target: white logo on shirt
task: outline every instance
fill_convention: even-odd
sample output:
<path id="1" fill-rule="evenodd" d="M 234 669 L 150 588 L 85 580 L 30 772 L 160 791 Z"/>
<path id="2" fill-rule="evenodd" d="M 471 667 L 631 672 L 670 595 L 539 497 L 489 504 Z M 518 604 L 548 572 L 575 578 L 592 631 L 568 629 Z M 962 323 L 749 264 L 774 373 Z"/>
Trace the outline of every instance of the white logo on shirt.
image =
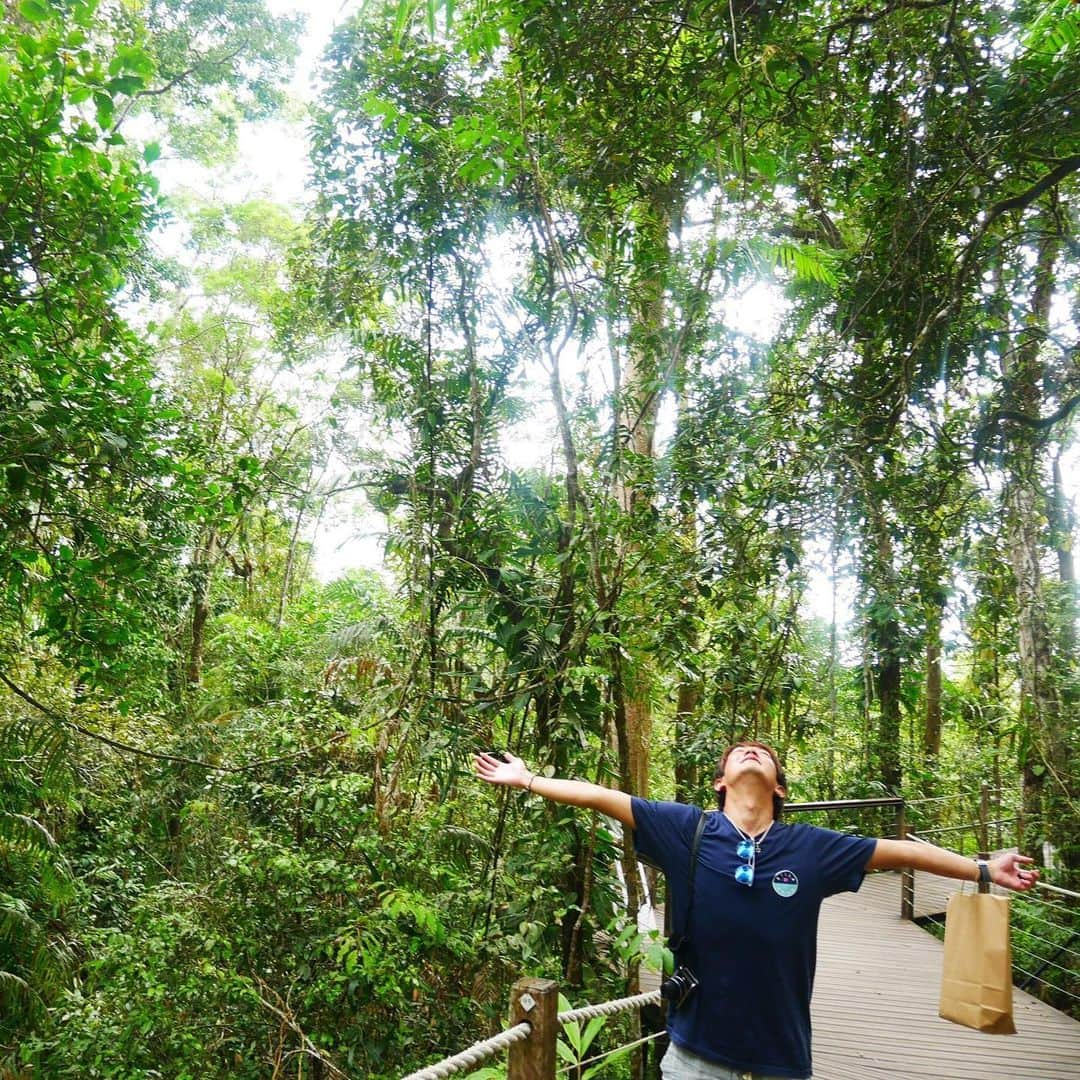
<path id="1" fill-rule="evenodd" d="M 772 887 L 775 893 L 784 898 L 789 898 L 797 892 L 799 883 L 796 874 L 790 870 L 780 870 L 772 877 Z"/>

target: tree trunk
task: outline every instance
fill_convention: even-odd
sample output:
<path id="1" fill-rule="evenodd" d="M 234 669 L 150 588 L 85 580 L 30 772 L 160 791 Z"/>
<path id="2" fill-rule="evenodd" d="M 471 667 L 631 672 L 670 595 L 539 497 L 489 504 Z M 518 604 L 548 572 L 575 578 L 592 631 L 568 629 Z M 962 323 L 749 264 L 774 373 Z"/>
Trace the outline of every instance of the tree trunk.
<path id="1" fill-rule="evenodd" d="M 839 535 L 834 529 L 830 551 L 830 576 L 831 606 L 829 640 L 829 662 L 828 685 L 829 716 L 830 720 L 826 744 L 825 796 L 828 801 L 836 798 L 835 745 L 839 732 L 839 709 L 837 679 L 839 666 L 838 629 L 838 561 Z"/>
<path id="2" fill-rule="evenodd" d="M 209 600 L 214 558 L 216 551 L 216 530 L 210 529 L 199 544 L 192 562 L 192 604 L 191 637 L 189 646 L 186 679 L 189 689 L 200 685 L 205 652 L 206 630 L 210 610 Z"/>
<path id="3" fill-rule="evenodd" d="M 700 780 L 698 766 L 687 757 L 685 750 L 693 733 L 694 719 L 701 697 L 701 682 L 684 673 L 680 678 L 677 694 L 675 725 L 675 792 L 677 801 L 690 802 L 695 797 Z"/>
<path id="4" fill-rule="evenodd" d="M 668 239 L 672 218 L 671 208 L 659 196 L 638 202 L 629 331 L 625 370 L 619 372 L 622 381 L 617 388 L 616 415 L 621 444 L 615 476 L 615 494 L 622 511 L 627 515 L 630 534 L 629 553 L 640 549 L 640 534 L 647 528 L 654 501 L 654 448 L 658 407 L 664 381 L 665 297 L 670 260 Z M 649 790 L 650 750 L 653 726 L 651 699 L 652 677 L 643 663 L 632 672 L 623 687 L 625 738 L 622 743 L 628 756 L 624 769 L 631 793 L 646 796 Z"/>
<path id="5" fill-rule="evenodd" d="M 279 632 L 284 624 L 284 619 L 293 577 L 302 524 L 306 507 L 307 497 L 306 492 L 296 512 L 296 518 L 290 533 L 290 540 L 285 563 L 275 619 L 275 627 Z"/>
<path id="6" fill-rule="evenodd" d="M 942 607 L 934 600 L 926 607 L 926 679 L 923 742 L 923 766 L 929 778 L 924 786 L 924 794 L 929 797 L 933 794 L 932 789 L 940 754 L 942 733 L 942 692 L 941 641 Z"/>
<path id="7" fill-rule="evenodd" d="M 868 492 L 864 509 L 870 534 L 865 545 L 867 561 L 864 572 L 871 599 L 867 620 L 870 651 L 874 674 L 874 688 L 879 708 L 874 757 L 880 781 L 890 793 L 899 794 L 902 784 L 900 749 L 901 727 L 902 634 L 899 618 L 899 587 L 895 573 L 893 548 L 887 520 L 873 490 L 872 480 L 864 489 Z"/>
<path id="8" fill-rule="evenodd" d="M 1061 455 L 1059 450 L 1053 461 L 1053 496 L 1051 506 L 1051 534 L 1058 561 L 1058 571 L 1062 594 L 1060 599 L 1059 630 L 1060 653 L 1067 663 L 1075 666 L 1076 660 L 1078 601 L 1073 550 L 1075 523 L 1069 501 L 1064 491 L 1061 469 Z"/>
<path id="9" fill-rule="evenodd" d="M 886 790 L 895 795 L 900 793 L 902 785 L 902 774 L 900 756 L 901 726 L 901 703 L 900 699 L 902 667 L 897 650 L 899 639 L 899 623 L 895 620 L 890 620 L 877 636 L 878 652 L 884 658 L 879 666 L 877 690 L 880 710 L 878 733 L 878 760 L 881 780 Z"/>
<path id="10" fill-rule="evenodd" d="M 1075 799 L 1067 721 L 1059 687 L 1060 669 L 1055 665 L 1053 624 L 1047 608 L 1041 563 L 1043 547 L 1042 522 L 1051 512 L 1040 490 L 1042 442 L 1040 429 L 1016 423 L 1009 428 L 1005 466 L 1007 481 L 1003 497 L 1006 536 L 1017 604 L 1021 694 L 1021 722 L 1028 728 L 1027 751 L 1024 763 L 1024 802 L 1029 848 L 1038 837 L 1050 837 L 1065 856 L 1069 855 Z M 1009 392 L 1007 401 L 1010 411 L 1031 417 L 1041 416 L 1045 375 L 1043 349 L 1047 336 L 1059 239 L 1049 228 L 1039 240 L 1030 310 L 1016 350 L 1003 353 L 1003 372 Z"/>

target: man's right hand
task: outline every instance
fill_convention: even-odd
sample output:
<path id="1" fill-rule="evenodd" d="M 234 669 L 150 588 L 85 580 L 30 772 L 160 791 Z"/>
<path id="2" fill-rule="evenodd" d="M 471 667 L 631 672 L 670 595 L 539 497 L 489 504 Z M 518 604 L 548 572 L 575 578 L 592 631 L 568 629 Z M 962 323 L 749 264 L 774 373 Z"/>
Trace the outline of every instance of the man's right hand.
<path id="1" fill-rule="evenodd" d="M 474 755 L 474 770 L 481 779 L 493 784 L 526 788 L 533 777 L 532 773 L 521 759 L 507 752 L 504 755 L 507 761 L 503 762 L 486 751 Z"/>
<path id="2" fill-rule="evenodd" d="M 474 766 L 477 776 L 489 783 L 520 788 L 561 804 L 593 809 L 616 819 L 629 828 L 635 828 L 632 799 L 624 793 L 588 782 L 555 778 L 533 773 L 521 759 L 507 753 L 505 763 L 486 751 L 474 754 Z"/>

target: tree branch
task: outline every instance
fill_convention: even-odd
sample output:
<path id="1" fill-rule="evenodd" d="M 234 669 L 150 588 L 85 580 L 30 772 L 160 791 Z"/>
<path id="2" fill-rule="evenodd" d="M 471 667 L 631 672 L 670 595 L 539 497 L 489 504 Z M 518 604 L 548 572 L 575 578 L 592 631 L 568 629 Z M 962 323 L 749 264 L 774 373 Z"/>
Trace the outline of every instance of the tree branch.
<path id="1" fill-rule="evenodd" d="M 909 352 L 909 359 L 917 354 L 935 328 L 952 315 L 961 301 L 961 287 L 976 252 L 993 223 L 1004 214 L 1014 210 L 1026 209 L 1041 195 L 1071 174 L 1080 170 L 1080 153 L 1059 160 L 1056 166 L 1023 192 L 994 203 L 987 212 L 986 217 L 970 240 L 960 260 L 953 288 L 953 294 L 925 323 L 915 339 Z"/>
<path id="2" fill-rule="evenodd" d="M 1068 418 L 1080 403 L 1080 393 L 1066 400 L 1056 411 L 1047 416 L 1034 416 L 1014 410 L 1005 409 L 997 410 L 989 416 L 982 426 L 987 433 L 1003 421 L 1011 421 L 1022 425 L 1034 430 L 1043 431 Z"/>
<path id="3" fill-rule="evenodd" d="M 830 38 L 837 30 L 847 27 L 875 23 L 899 10 L 924 10 L 944 7 L 949 5 L 953 0 L 899 0 L 899 2 L 886 4 L 881 10 L 875 12 L 868 9 L 855 13 L 824 28 Z"/>
<path id="4" fill-rule="evenodd" d="M 159 761 L 195 766 L 209 771 L 238 774 L 266 766 L 289 761 L 327 747 L 346 738 L 347 733 L 339 732 L 323 743 L 283 756 L 260 760 L 239 766 L 220 765 L 198 759 L 152 751 L 133 746 L 87 728 L 65 717 L 43 704 L 0 671 L 0 681 L 20 698 L 53 720 L 93 740 L 101 743 L 116 751 Z"/>
<path id="5" fill-rule="evenodd" d="M 995 203 L 989 210 L 986 225 L 1002 215 L 1012 210 L 1023 209 L 1030 205 L 1040 195 L 1072 173 L 1080 170 L 1080 153 L 1060 160 L 1057 166 L 1041 178 L 1025 191 L 1018 195 Z"/>

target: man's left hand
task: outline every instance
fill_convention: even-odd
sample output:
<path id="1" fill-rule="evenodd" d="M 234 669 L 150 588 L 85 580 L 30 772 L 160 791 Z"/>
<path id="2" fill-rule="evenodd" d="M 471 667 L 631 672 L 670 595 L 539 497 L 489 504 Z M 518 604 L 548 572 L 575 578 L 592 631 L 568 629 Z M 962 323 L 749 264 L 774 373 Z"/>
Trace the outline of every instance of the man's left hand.
<path id="1" fill-rule="evenodd" d="M 1031 889 L 1039 879 L 1039 870 L 1031 866 L 1034 860 L 1030 857 L 1013 853 L 1004 853 L 988 861 L 989 872 L 993 883 L 1004 888 L 1022 892 Z"/>

